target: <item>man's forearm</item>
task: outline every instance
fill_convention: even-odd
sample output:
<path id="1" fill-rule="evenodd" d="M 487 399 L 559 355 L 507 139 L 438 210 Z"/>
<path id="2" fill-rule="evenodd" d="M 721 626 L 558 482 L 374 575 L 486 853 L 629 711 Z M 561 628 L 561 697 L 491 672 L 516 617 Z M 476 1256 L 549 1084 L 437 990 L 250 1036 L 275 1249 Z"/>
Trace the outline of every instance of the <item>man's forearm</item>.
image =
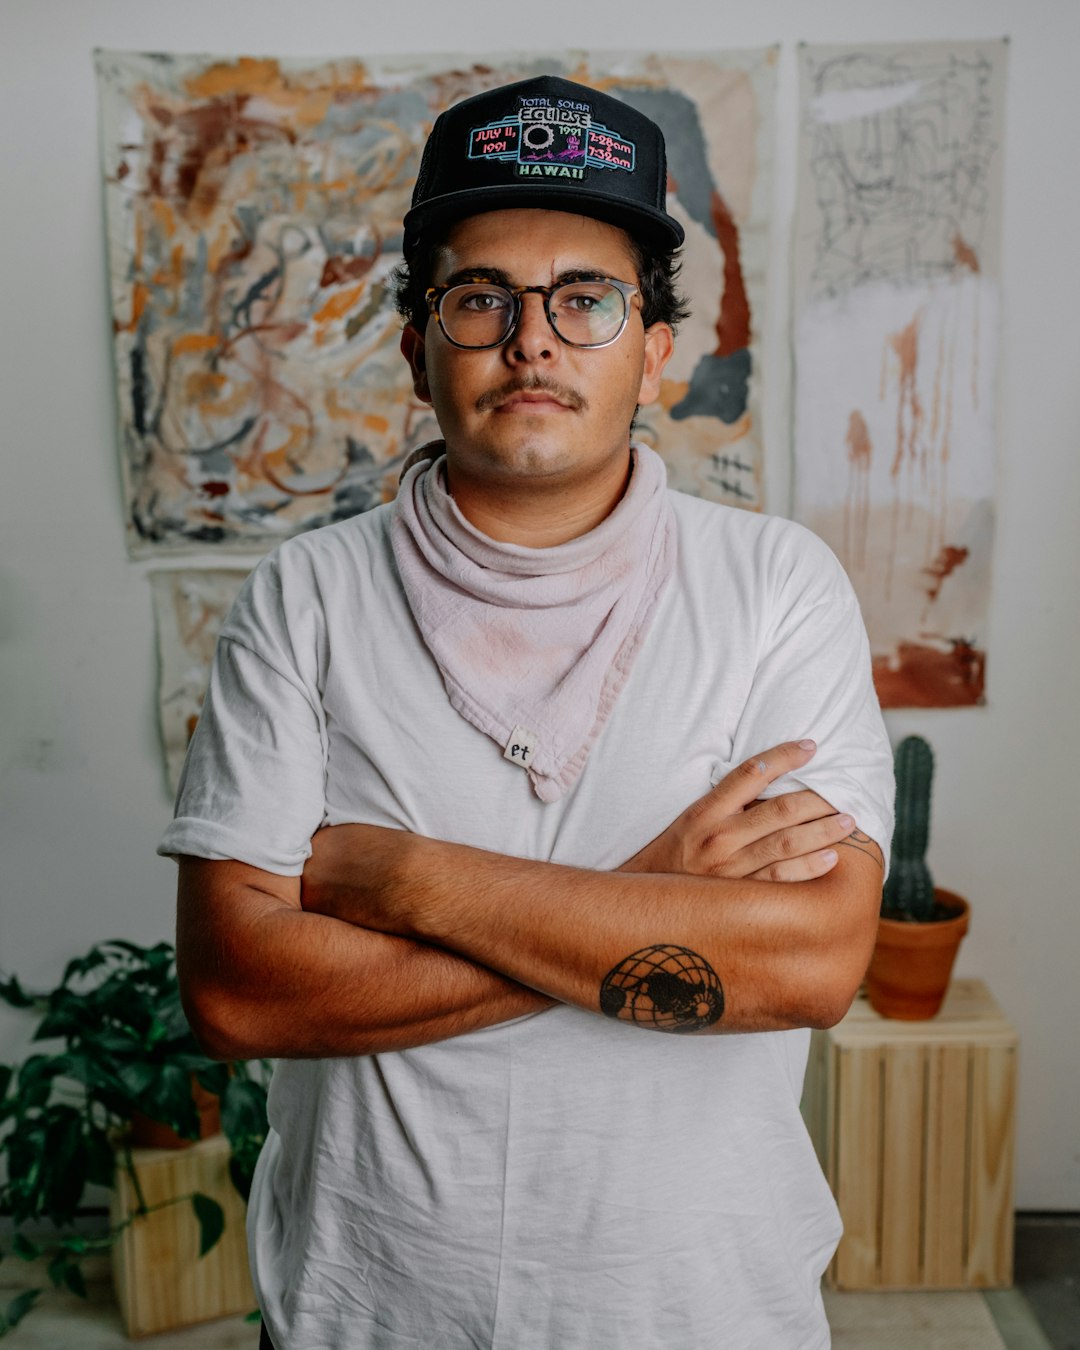
<path id="1" fill-rule="evenodd" d="M 400 1050 L 456 1036 L 550 1007 L 552 1000 L 466 958 L 430 945 L 346 924 L 299 909 L 299 879 L 279 877 L 239 863 L 188 858 L 181 861 L 177 937 L 178 967 L 188 1016 L 208 1051 L 223 1058 L 276 1057 L 332 1057 Z"/>
<path id="2" fill-rule="evenodd" d="M 827 876 L 794 884 L 680 875 L 601 873 L 518 859 L 363 826 L 339 826 L 306 886 L 304 904 L 352 922 L 433 942 L 559 1000 L 624 1020 L 669 1030 L 744 1031 L 827 1024 L 842 1016 L 857 988 L 872 949 L 880 891 L 878 860 L 852 849 Z"/>

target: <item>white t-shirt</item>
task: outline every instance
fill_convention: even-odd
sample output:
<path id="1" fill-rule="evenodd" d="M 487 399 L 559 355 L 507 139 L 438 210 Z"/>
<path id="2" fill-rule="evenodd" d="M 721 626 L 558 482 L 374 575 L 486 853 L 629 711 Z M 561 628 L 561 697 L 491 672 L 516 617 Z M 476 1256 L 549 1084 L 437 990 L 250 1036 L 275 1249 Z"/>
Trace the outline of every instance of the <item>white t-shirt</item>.
<path id="1" fill-rule="evenodd" d="M 270 1333 L 282 1350 L 658 1350 L 677 1345 L 723 1350 L 820 1350 L 830 1344 L 818 1283 L 840 1234 L 839 1219 L 798 1112 L 809 1032 L 673 1037 L 563 1006 L 432 1045 L 389 1054 L 277 1063 L 270 1095 L 270 1134 L 257 1171 L 248 1215 L 253 1276 Z M 611 870 L 642 847 L 738 762 L 781 741 L 813 736 L 820 748 L 808 767 L 773 790 L 812 787 L 887 849 L 891 836 L 892 760 L 871 682 L 867 639 L 850 585 L 828 548 L 800 526 L 672 494 L 680 560 L 631 673 L 575 789 L 552 805 L 535 798 L 525 773 L 449 707 L 440 675 L 418 633 L 395 573 L 387 507 L 288 541 L 255 569 L 222 632 L 208 695 L 161 852 L 236 859 L 281 874 L 299 874 L 320 825 L 364 821 L 527 858 Z"/>

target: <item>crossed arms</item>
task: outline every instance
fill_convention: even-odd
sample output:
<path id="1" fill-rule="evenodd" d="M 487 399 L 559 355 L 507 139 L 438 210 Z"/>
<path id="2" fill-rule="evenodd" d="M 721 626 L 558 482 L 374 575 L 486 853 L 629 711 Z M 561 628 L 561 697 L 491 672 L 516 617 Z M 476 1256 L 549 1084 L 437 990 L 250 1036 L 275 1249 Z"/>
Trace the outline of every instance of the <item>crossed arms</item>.
<path id="1" fill-rule="evenodd" d="M 803 790 L 759 801 L 765 786 L 811 759 L 813 744 L 791 742 L 745 762 L 616 872 L 599 872 L 509 857 L 379 827 L 343 824 L 318 833 L 303 878 L 282 877 L 238 862 L 181 859 L 176 944 L 181 987 L 190 1021 L 208 1051 L 224 1058 L 338 1056 L 411 1048 L 563 1003 L 659 1030 L 717 1033 L 831 1025 L 845 1013 L 864 974 L 876 931 L 882 876 L 881 850 L 817 795 Z"/>

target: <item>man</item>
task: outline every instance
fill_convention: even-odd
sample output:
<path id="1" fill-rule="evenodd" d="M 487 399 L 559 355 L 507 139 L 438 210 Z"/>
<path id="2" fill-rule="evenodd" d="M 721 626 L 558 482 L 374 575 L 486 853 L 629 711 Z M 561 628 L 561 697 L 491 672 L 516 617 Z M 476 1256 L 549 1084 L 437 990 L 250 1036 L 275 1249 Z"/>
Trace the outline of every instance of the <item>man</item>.
<path id="1" fill-rule="evenodd" d="M 891 770 L 857 605 L 835 559 L 800 527 L 668 493 L 659 458 L 629 441 L 636 406 L 657 398 L 681 307 L 672 285 L 682 229 L 664 210 L 665 164 L 660 130 L 625 103 L 546 76 L 459 103 L 435 123 L 406 222 L 403 353 L 446 438 L 405 473 L 396 504 L 288 542 L 257 568 L 225 626 L 164 852 L 181 855 L 177 949 L 186 1006 L 207 1047 L 224 1056 L 276 1056 L 270 1128 L 250 1201 L 251 1264 L 270 1343 L 279 1349 L 568 1350 L 686 1345 L 742 1350 L 817 1350 L 829 1341 L 817 1284 L 838 1237 L 837 1216 L 797 1112 L 810 1027 L 837 1021 L 854 996 L 873 945 L 891 803 Z M 618 163 L 589 161 L 588 145 L 601 143 Z"/>

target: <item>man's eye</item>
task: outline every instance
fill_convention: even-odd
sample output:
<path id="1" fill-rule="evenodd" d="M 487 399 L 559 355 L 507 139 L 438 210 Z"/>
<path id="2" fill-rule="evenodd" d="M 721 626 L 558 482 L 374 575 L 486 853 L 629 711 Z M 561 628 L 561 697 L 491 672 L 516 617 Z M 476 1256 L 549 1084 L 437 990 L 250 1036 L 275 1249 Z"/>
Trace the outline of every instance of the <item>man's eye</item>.
<path id="1" fill-rule="evenodd" d="M 590 314 L 610 299 L 611 291 L 609 287 L 588 285 L 590 286 L 577 287 L 561 292 L 557 298 L 558 307 L 579 314 Z"/>
<path id="2" fill-rule="evenodd" d="M 509 307 L 509 297 L 502 291 L 478 291 L 467 292 L 459 298 L 459 307 L 467 311 L 482 313 L 490 313 Z"/>

